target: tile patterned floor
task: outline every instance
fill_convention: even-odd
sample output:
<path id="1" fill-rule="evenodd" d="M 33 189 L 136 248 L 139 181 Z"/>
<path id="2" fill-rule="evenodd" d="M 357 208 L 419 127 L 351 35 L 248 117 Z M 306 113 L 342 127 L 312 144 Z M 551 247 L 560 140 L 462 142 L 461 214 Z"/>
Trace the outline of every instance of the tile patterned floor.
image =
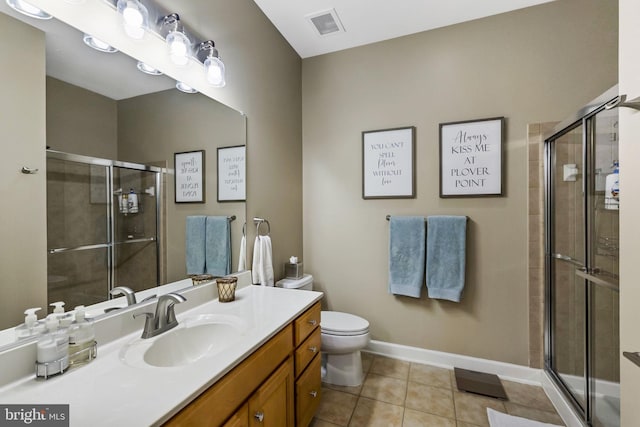
<path id="1" fill-rule="evenodd" d="M 455 376 L 451 370 L 362 353 L 365 379 L 361 387 L 342 387 L 323 384 L 322 399 L 311 427 L 474 427 L 488 427 L 487 407 L 506 413 L 551 424 L 564 425 L 541 387 L 506 381 L 502 382 L 509 399 L 505 401 L 457 391 Z"/>

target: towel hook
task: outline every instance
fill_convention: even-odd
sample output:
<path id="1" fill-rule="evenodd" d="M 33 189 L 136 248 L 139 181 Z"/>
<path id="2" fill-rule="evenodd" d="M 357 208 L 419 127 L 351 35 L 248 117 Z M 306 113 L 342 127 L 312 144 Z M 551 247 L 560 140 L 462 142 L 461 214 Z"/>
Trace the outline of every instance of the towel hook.
<path id="1" fill-rule="evenodd" d="M 260 236 L 260 227 L 264 222 L 267 226 L 267 231 L 265 235 L 268 236 L 270 235 L 270 225 L 268 220 L 261 218 L 256 217 L 255 216 L 254 221 L 256 224 L 256 232 L 257 236 Z"/>

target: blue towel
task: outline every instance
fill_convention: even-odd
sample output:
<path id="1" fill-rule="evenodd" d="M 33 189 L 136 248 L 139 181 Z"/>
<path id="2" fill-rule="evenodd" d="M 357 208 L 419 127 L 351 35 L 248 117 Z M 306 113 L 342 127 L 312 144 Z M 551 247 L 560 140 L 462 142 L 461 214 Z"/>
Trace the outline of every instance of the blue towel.
<path id="1" fill-rule="evenodd" d="M 425 248 L 425 217 L 404 217 L 392 216 L 390 220 L 389 272 L 389 293 L 417 298 L 419 299 L 424 278 Z"/>
<path id="2" fill-rule="evenodd" d="M 205 245 L 206 273 L 219 277 L 227 275 L 231 273 L 231 235 L 229 219 L 225 216 L 207 216 L 206 220 Z"/>
<path id="3" fill-rule="evenodd" d="M 205 270 L 205 216 L 187 216 L 186 221 L 186 269 L 188 275 L 195 274 L 203 274 Z"/>
<path id="4" fill-rule="evenodd" d="M 465 270 L 466 226 L 467 218 L 463 216 L 428 216 L 427 221 L 427 255 L 426 268 L 428 296 L 431 298 L 442 299 L 459 302 L 461 293 L 465 284 Z"/>

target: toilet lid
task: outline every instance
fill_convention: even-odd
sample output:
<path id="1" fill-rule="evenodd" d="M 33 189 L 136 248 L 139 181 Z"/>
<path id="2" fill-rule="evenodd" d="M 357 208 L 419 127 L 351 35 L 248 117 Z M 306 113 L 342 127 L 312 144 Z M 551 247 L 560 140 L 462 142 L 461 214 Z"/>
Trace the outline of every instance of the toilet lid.
<path id="1" fill-rule="evenodd" d="M 321 331 L 330 335 L 340 335 L 344 336 L 353 335 L 359 335 L 367 333 L 369 329 L 369 322 L 361 317 L 352 314 L 332 311 L 321 311 Z"/>

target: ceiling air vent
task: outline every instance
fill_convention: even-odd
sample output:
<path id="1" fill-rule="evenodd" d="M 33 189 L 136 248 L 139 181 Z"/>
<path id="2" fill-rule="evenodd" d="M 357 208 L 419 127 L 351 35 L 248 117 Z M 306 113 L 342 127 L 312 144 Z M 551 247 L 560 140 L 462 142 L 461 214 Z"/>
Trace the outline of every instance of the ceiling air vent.
<path id="1" fill-rule="evenodd" d="M 305 17 L 314 27 L 320 36 L 324 36 L 339 33 L 345 31 L 334 8 L 327 10 L 307 15 Z"/>

